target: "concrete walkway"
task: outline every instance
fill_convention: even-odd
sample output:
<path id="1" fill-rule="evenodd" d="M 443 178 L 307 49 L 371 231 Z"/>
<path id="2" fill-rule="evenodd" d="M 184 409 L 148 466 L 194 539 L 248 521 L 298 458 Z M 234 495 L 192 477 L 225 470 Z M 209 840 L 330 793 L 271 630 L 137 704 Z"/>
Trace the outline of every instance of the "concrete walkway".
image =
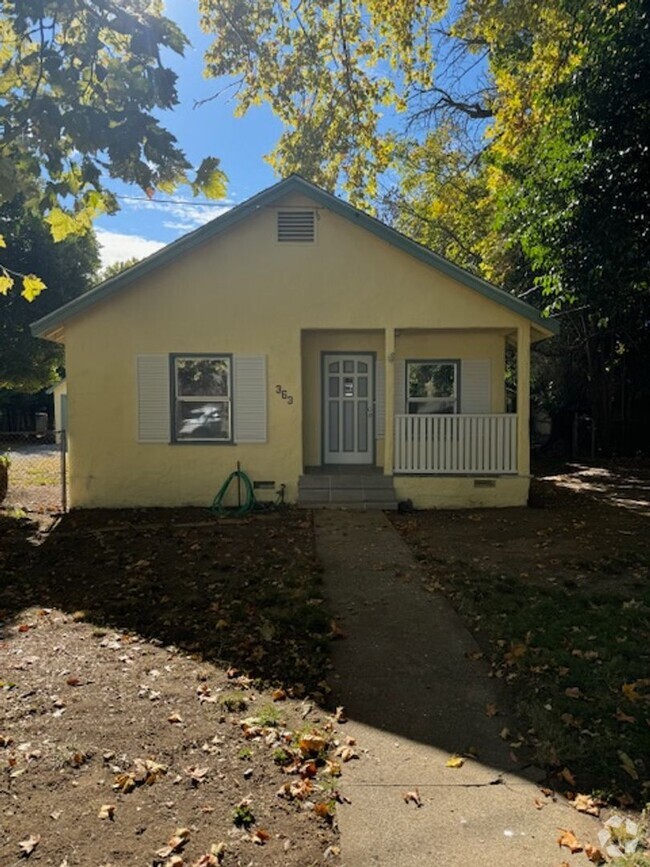
<path id="1" fill-rule="evenodd" d="M 346 763 L 342 789 L 352 802 L 338 809 L 344 867 L 482 867 L 556 867 L 565 859 L 577 867 L 589 864 L 585 854 L 573 855 L 557 846 L 558 828 L 572 829 L 582 842 L 596 842 L 597 821 L 543 795 L 533 781 L 542 775 L 519 767 L 499 732 L 507 722 L 501 714 L 488 719 L 486 704 L 505 707 L 505 696 L 482 662 L 469 660 L 466 654 L 479 648 L 444 596 L 425 592 L 418 566 L 404 542 L 382 512 L 320 511 L 315 512 L 316 548 L 324 567 L 325 586 L 337 622 L 348 638 L 333 643 L 334 699 L 345 707 L 349 721 L 344 733 L 356 739 L 360 759 Z M 450 754 L 473 751 L 478 756 L 458 769 L 444 767 Z M 404 794 L 417 788 L 423 806 L 405 802 Z"/>

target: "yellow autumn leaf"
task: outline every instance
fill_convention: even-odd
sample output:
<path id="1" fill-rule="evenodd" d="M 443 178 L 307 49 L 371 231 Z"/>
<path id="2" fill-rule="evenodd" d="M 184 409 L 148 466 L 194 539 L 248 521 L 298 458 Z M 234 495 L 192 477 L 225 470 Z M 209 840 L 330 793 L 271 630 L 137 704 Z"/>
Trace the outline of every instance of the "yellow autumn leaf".
<path id="1" fill-rule="evenodd" d="M 7 246 L 3 235 L 0 234 L 0 248 L 6 248 L 6 246 Z"/>
<path id="2" fill-rule="evenodd" d="M 23 288 L 21 295 L 29 302 L 33 301 L 46 287 L 45 283 L 37 276 L 33 274 L 28 274 L 23 279 Z"/>
<path id="3" fill-rule="evenodd" d="M 0 295 L 6 295 L 13 286 L 14 285 L 14 281 L 8 274 L 4 273 L 0 273 Z"/>
<path id="4" fill-rule="evenodd" d="M 453 755 L 446 761 L 445 766 L 447 767 L 456 769 L 462 767 L 464 763 L 465 759 L 461 756 Z"/>

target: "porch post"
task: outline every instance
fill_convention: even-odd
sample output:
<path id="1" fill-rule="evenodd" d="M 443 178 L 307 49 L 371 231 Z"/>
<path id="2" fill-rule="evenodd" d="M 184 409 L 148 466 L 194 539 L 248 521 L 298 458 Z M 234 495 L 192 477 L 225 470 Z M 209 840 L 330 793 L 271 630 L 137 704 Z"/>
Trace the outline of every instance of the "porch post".
<path id="1" fill-rule="evenodd" d="M 394 410 L 395 402 L 394 393 L 395 371 L 395 328 L 386 328 L 384 338 L 385 382 L 385 420 L 384 443 L 384 475 L 392 475 L 394 462 Z"/>
<path id="2" fill-rule="evenodd" d="M 525 323 L 517 328 L 517 409 L 518 453 L 517 473 L 521 476 L 530 476 L 530 470 L 530 380 L 530 323 Z"/>

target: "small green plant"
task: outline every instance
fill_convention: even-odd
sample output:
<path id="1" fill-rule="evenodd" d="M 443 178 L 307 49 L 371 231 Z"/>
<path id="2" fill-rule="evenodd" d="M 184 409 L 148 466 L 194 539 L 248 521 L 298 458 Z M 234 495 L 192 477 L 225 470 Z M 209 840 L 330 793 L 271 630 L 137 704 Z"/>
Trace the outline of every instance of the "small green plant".
<path id="1" fill-rule="evenodd" d="M 240 749 L 238 754 L 238 758 L 242 760 L 251 760 L 253 756 L 252 748 L 245 746 Z"/>
<path id="2" fill-rule="evenodd" d="M 256 821 L 251 807 L 250 799 L 244 799 L 233 809 L 233 823 L 238 827 L 248 828 Z"/>
<path id="3" fill-rule="evenodd" d="M 284 766 L 290 764 L 292 760 L 292 756 L 285 748 L 279 747 L 274 750 L 272 754 L 273 760 L 277 765 Z"/>
<path id="4" fill-rule="evenodd" d="M 240 692 L 232 692 L 230 693 L 225 693 L 221 698 L 221 707 L 225 710 L 230 712 L 243 711 L 248 707 L 248 701 L 245 695 Z"/>
<path id="5" fill-rule="evenodd" d="M 255 717 L 255 721 L 258 725 L 268 727 L 278 727 L 281 721 L 282 715 L 278 708 L 272 704 L 268 704 L 261 708 L 259 712 Z"/>

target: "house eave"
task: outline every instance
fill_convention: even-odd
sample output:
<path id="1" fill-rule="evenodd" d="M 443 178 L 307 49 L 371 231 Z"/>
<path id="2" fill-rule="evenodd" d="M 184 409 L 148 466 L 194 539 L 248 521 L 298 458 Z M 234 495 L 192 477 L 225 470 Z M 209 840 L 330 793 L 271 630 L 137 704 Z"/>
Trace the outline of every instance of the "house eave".
<path id="1" fill-rule="evenodd" d="M 51 340 L 59 340 L 54 335 L 62 331 L 61 327 L 66 321 L 130 285 L 146 275 L 234 226 L 253 213 L 292 193 L 303 194 L 322 206 L 359 225 L 386 242 L 470 288 L 492 301 L 529 320 L 540 333 L 540 340 L 560 332 L 558 323 L 542 317 L 538 311 L 526 302 L 474 275 L 374 218 L 297 175 L 291 175 L 203 226 L 173 242 L 135 265 L 59 308 L 31 325 L 32 335 Z"/>

